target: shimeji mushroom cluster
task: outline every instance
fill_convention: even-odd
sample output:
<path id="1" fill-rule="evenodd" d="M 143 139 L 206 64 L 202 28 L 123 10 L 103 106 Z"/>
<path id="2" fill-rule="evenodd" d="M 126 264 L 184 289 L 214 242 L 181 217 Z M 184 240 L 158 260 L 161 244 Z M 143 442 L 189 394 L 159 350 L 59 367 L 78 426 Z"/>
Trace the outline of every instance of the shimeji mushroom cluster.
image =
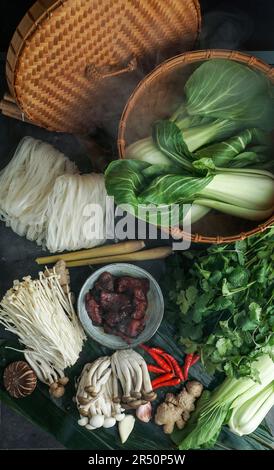
<path id="1" fill-rule="evenodd" d="M 136 409 L 156 399 L 157 395 L 152 389 L 150 378 L 146 363 L 142 356 L 130 349 L 116 351 L 111 357 L 107 356 L 98 358 L 95 362 L 86 364 L 78 381 L 76 397 L 77 406 L 81 417 L 78 422 L 78 424 L 92 430 L 102 427 L 108 428 L 114 426 L 117 422 L 121 422 L 125 417 L 124 413 L 126 409 Z"/>

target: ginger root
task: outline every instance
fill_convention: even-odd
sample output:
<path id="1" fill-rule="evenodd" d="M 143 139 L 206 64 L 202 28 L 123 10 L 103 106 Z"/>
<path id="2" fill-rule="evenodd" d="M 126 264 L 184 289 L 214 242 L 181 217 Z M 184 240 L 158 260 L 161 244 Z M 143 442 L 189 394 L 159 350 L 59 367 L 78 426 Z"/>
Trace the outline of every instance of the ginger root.
<path id="1" fill-rule="evenodd" d="M 55 272 L 59 277 L 59 282 L 61 286 L 63 291 L 67 297 L 70 293 L 73 296 L 70 290 L 70 276 L 69 271 L 66 266 L 66 262 L 64 260 L 60 260 L 54 265 L 55 266 L 51 269 L 46 268 L 45 273 L 44 271 L 45 276 L 49 276 Z M 74 301 L 72 298 L 72 302 L 74 303 Z"/>
<path id="2" fill-rule="evenodd" d="M 70 291 L 70 278 L 69 271 L 66 267 L 66 262 L 63 260 L 59 260 L 55 265 L 54 267 L 56 274 L 60 276 L 59 279 L 60 284 L 64 292 L 64 293 L 68 295 Z"/>
<path id="3" fill-rule="evenodd" d="M 190 416 L 190 414 L 195 408 L 195 402 L 197 398 L 199 398 L 202 393 L 203 389 L 203 385 L 197 381 L 189 381 L 184 389 L 177 395 L 171 394 L 173 393 L 168 393 L 165 398 L 165 402 L 158 406 L 155 418 L 155 422 L 159 425 L 163 425 L 163 429 L 166 434 L 171 434 L 173 431 L 175 423 L 179 429 L 182 429 L 185 425 Z"/>

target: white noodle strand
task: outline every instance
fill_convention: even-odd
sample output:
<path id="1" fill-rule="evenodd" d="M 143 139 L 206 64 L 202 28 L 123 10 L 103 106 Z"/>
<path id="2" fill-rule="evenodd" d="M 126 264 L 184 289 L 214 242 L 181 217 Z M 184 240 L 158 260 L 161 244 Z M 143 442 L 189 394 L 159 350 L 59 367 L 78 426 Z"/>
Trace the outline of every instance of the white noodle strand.
<path id="1" fill-rule="evenodd" d="M 86 248 L 91 248 L 105 242 L 105 232 L 106 192 L 103 174 L 94 174 L 76 175 L 63 175 L 57 179 L 49 199 L 48 211 L 49 215 L 47 235 L 47 249 L 52 252 L 64 251 L 66 250 L 71 251 Z M 98 213 L 95 214 L 90 204 L 98 207 Z"/>
<path id="2" fill-rule="evenodd" d="M 70 251 L 94 247 L 105 242 L 106 238 L 106 192 L 103 174 L 93 174 L 80 175 L 75 165 L 66 157 L 51 145 L 26 136 L 19 144 L 11 161 L 0 174 L 0 217 L 14 232 L 31 240 L 53 252 Z M 96 214 L 92 210 L 91 205 L 97 206 Z"/>
<path id="3" fill-rule="evenodd" d="M 66 173 L 75 173 L 77 170 L 76 166 L 66 157 L 51 145 L 31 137 L 25 137 L 20 142 L 11 161 L 0 173 L 0 218 L 17 233 L 21 236 L 26 236 L 28 239 L 37 241 L 39 244 L 43 243 L 43 237 L 47 220 L 48 195 L 52 188 L 57 177 Z"/>

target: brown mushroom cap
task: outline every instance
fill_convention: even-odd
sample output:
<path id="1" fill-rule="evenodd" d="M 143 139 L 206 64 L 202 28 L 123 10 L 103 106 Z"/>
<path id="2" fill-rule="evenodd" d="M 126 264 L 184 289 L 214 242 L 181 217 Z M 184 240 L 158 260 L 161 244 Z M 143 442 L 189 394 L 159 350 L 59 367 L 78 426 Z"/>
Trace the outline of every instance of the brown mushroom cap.
<path id="1" fill-rule="evenodd" d="M 50 393 L 53 397 L 58 398 L 62 397 L 64 395 L 65 391 L 65 389 L 63 385 L 60 385 L 56 388 L 58 389 L 52 390 L 50 388 Z"/>
<path id="2" fill-rule="evenodd" d="M 67 385 L 68 381 L 69 383 L 69 378 L 67 377 L 63 377 L 59 379 L 58 382 L 60 384 L 64 386 Z"/>
<path id="3" fill-rule="evenodd" d="M 37 384 L 37 376 L 26 361 L 17 361 L 10 364 L 5 368 L 3 377 L 4 385 L 6 389 L 11 396 L 15 398 L 22 398 L 27 396 L 31 394 L 34 390 Z"/>

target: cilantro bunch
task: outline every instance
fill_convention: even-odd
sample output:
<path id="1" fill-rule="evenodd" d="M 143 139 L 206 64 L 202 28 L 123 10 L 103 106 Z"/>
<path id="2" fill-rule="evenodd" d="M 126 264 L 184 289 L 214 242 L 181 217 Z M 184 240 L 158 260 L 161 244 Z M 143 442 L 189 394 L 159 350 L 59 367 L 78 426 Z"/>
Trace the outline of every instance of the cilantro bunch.
<path id="1" fill-rule="evenodd" d="M 182 254 L 176 254 L 168 263 L 168 293 L 170 301 L 168 307 L 168 313 L 180 328 L 179 339 L 186 352 L 199 352 L 202 361 L 208 372 L 223 371 L 229 376 L 240 377 L 247 376 L 256 379 L 256 373 L 252 365 L 255 359 L 264 353 L 268 353 L 274 361 L 274 309 L 273 305 L 274 291 L 274 229 L 233 244 L 218 246 L 213 246 L 203 251 L 189 251 Z"/>

